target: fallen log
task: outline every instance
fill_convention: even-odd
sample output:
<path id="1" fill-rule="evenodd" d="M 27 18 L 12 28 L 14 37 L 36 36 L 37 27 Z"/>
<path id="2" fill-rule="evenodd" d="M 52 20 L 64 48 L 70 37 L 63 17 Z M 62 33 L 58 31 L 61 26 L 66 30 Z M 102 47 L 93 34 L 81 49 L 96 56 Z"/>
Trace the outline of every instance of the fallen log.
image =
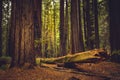
<path id="1" fill-rule="evenodd" d="M 47 64 L 52 63 L 54 64 L 59 63 L 85 63 L 90 62 L 88 63 L 92 62 L 93 63 L 101 61 L 108 59 L 109 56 L 108 55 L 106 51 L 102 49 L 93 49 L 95 50 L 91 50 L 83 52 L 72 54 L 68 54 L 68 55 L 56 58 L 40 58 L 40 62 L 43 63 L 49 63 Z"/>

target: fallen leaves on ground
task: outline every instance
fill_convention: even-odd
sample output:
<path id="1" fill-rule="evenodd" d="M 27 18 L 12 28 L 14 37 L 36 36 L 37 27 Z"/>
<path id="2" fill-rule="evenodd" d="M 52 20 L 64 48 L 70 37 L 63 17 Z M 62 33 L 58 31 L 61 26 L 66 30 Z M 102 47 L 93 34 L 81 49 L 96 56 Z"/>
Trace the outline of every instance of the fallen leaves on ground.
<path id="1" fill-rule="evenodd" d="M 26 69 L 14 68 L 3 71 L 4 70 L 0 70 L 0 80 L 120 80 L 120 64 L 113 63 L 109 62 L 100 62 L 102 63 L 98 63 L 92 64 L 91 63 L 79 64 L 79 65 L 77 64 L 79 68 L 79 69 L 83 69 L 83 70 L 92 74 L 97 74 L 99 75 L 94 75 L 74 73 L 67 71 L 69 72 L 65 71 L 58 71 L 53 69 L 41 67 L 35 67 L 35 69 Z M 52 65 L 51 66 L 52 68 Z M 102 77 L 103 76 L 105 77 Z"/>

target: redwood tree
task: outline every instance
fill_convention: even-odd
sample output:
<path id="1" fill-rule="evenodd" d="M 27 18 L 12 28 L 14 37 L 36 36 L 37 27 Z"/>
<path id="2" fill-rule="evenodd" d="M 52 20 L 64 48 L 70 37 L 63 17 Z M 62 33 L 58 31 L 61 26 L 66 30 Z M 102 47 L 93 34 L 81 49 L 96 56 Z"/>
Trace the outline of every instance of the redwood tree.
<path id="1" fill-rule="evenodd" d="M 65 32 L 64 18 L 64 0 L 60 0 L 60 51 L 61 53 L 59 54 L 64 55 L 66 54 L 66 41 L 65 36 L 66 38 L 65 34 L 66 30 Z"/>
<path id="2" fill-rule="evenodd" d="M 34 50 L 34 25 L 33 21 L 34 23 L 33 18 L 33 0 L 12 0 L 12 8 L 11 25 L 10 29 L 11 27 L 10 33 L 11 31 L 9 46 L 9 51 L 12 57 L 12 60 L 11 67 L 19 66 L 23 66 L 25 63 L 29 63 L 31 65 L 35 64 L 35 59 L 34 52 L 33 48 Z"/>
<path id="3" fill-rule="evenodd" d="M 2 0 L 0 0 L 0 57 L 2 54 Z"/>
<path id="4" fill-rule="evenodd" d="M 108 0 L 109 2 L 109 9 L 110 23 L 110 43 L 112 52 L 115 51 L 116 51 L 120 50 L 120 9 L 119 11 L 120 7 L 120 4 L 119 6 L 120 0 Z"/>
<path id="5" fill-rule="evenodd" d="M 99 48 L 100 47 L 99 42 L 100 44 L 99 39 L 99 34 L 98 21 L 98 0 L 93 0 L 93 7 L 94 17 L 94 21 L 95 33 L 95 48 Z"/>
<path id="6" fill-rule="evenodd" d="M 69 43 L 70 45 L 69 41 L 70 43 L 69 34 L 70 36 L 69 30 L 70 32 L 69 19 L 69 1 L 67 0 L 66 1 L 65 14 L 65 18 L 64 16 L 65 22 L 64 20 L 65 24 L 64 22 L 65 26 L 65 36 L 66 44 L 66 48 L 67 52 L 66 50 L 67 54 L 69 50 L 69 52 L 70 52 L 69 48 L 70 49 Z"/>
<path id="7" fill-rule="evenodd" d="M 72 53 L 76 53 L 84 50 L 83 41 L 82 33 L 81 22 L 80 8 L 80 1 L 78 0 L 71 0 L 71 37 L 72 47 L 71 45 L 72 49 Z"/>
<path id="8" fill-rule="evenodd" d="M 90 0 L 83 0 L 83 20 L 84 20 L 84 34 L 85 34 L 85 45 L 86 45 L 86 49 L 90 50 L 90 49 L 93 49 L 95 47 L 95 37 L 94 36 L 97 36 L 95 35 L 95 26 L 99 27 L 96 25 L 97 23 L 95 24 L 95 18 L 96 18 L 96 16 L 95 17 L 93 12 L 93 8 L 94 6 L 91 5 L 91 1 Z M 98 22 L 97 20 L 96 22 Z M 92 0 L 93 1 L 93 0 Z M 97 30 L 96 30 L 97 31 Z M 97 32 L 96 33 L 97 33 Z M 98 38 L 98 37 L 97 38 Z"/>
<path id="9" fill-rule="evenodd" d="M 87 33 L 86 39 L 87 49 L 93 49 L 93 43 L 92 38 L 91 40 L 92 34 L 91 23 L 90 16 L 91 18 L 90 13 L 90 0 L 86 0 L 86 23 L 87 31 L 86 29 Z"/>
<path id="10" fill-rule="evenodd" d="M 41 40 L 42 36 L 42 0 L 34 0 L 34 21 L 35 31 L 34 30 L 35 35 L 34 33 L 35 37 L 34 35 L 35 39 L 39 39 L 40 41 L 39 45 L 38 43 L 38 48 L 37 49 L 39 53 L 40 56 L 42 56 L 42 47 L 41 42 L 42 38 Z"/>

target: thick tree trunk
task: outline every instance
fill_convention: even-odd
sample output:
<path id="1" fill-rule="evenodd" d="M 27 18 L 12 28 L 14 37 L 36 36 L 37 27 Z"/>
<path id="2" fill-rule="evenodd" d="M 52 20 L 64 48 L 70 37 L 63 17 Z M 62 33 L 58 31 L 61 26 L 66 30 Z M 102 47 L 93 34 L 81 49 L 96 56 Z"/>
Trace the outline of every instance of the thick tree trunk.
<path id="1" fill-rule="evenodd" d="M 83 41 L 82 32 L 81 25 L 80 20 L 81 22 L 80 17 L 81 19 L 80 15 L 81 17 L 80 12 L 80 4 L 79 0 L 71 0 L 71 38 L 72 42 L 71 40 L 72 44 L 72 53 L 76 53 L 82 51 L 83 51 L 84 47 L 83 49 L 84 45 L 83 47 Z"/>
<path id="2" fill-rule="evenodd" d="M 2 0 L 0 0 L 0 56 L 2 56 Z"/>
<path id="3" fill-rule="evenodd" d="M 16 0 L 12 0 L 13 5 L 11 6 L 13 6 L 12 9 L 12 17 L 11 30 L 10 45 L 10 53 L 12 56 L 12 60 L 11 67 L 19 66 L 23 66 L 25 63 L 29 63 L 31 65 L 35 64 L 34 46 L 34 30 L 33 15 L 33 1 L 31 0 L 22 0 L 18 1 Z"/>
<path id="4" fill-rule="evenodd" d="M 110 23 L 110 41 L 111 49 L 112 53 L 114 51 L 120 50 L 120 9 L 119 11 L 120 8 L 120 4 L 119 6 L 120 0 L 108 0 L 109 2 L 109 9 Z"/>

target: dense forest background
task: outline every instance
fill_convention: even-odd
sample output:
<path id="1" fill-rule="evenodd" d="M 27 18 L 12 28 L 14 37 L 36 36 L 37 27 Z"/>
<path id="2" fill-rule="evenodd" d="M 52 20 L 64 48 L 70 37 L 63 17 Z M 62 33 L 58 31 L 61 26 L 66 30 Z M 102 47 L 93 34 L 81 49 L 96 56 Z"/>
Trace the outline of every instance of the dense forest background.
<path id="1" fill-rule="evenodd" d="M 119 0 L 115 1 L 111 0 L 1 0 L 0 3 L 0 56 L 8 56 L 12 57 L 12 63 L 10 67 L 23 65 L 24 63 L 29 62 L 33 64 L 35 63 L 35 57 L 54 57 L 63 56 L 72 53 L 72 54 L 97 48 L 101 48 L 105 49 L 108 53 L 110 55 L 114 54 L 118 54 L 120 49 L 120 39 L 119 34 L 120 36 L 119 20 L 120 22 L 119 13 L 120 13 L 117 9 L 119 7 Z"/>

